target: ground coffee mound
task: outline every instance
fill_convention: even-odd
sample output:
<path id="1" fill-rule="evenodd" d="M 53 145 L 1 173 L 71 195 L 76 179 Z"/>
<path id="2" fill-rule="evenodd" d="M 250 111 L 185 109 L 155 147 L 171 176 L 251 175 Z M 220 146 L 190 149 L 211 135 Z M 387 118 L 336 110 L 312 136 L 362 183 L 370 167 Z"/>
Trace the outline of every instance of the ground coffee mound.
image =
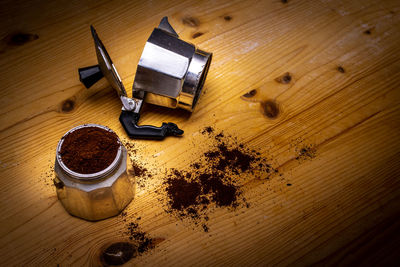
<path id="1" fill-rule="evenodd" d="M 61 158 L 64 164 L 72 171 L 83 174 L 89 174 L 101 171 L 107 168 L 114 160 L 117 154 L 120 144 L 118 140 L 118 136 L 114 133 L 98 127 L 85 127 L 76 130 L 68 134 L 64 139 L 60 152 Z"/>
<path id="2" fill-rule="evenodd" d="M 182 170 L 174 169 L 170 169 L 167 174 L 167 178 L 164 183 L 168 206 L 166 212 L 176 214 L 180 219 L 187 218 L 194 219 L 196 224 L 201 224 L 205 232 L 209 232 L 208 221 L 208 215 L 212 207 L 222 208 L 226 207 L 231 210 L 235 210 L 239 206 L 250 207 L 243 195 L 241 183 L 255 176 L 261 179 L 269 179 L 270 176 L 277 173 L 277 169 L 273 168 L 259 152 L 251 149 L 233 137 L 227 136 L 222 132 L 217 133 L 212 127 L 208 126 L 201 131 L 202 134 L 211 138 L 208 149 L 202 154 L 189 167 Z"/>

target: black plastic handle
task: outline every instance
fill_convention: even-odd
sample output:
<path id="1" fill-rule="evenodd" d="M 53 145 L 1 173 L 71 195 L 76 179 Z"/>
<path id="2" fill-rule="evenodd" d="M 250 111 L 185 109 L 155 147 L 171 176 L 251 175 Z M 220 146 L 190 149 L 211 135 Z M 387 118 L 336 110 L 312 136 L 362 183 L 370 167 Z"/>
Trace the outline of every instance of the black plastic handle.
<path id="1" fill-rule="evenodd" d="M 96 65 L 92 66 L 81 68 L 78 69 L 79 76 L 80 80 L 84 85 L 87 89 L 89 88 L 99 80 L 104 77 L 99 65 Z"/>
<path id="2" fill-rule="evenodd" d="M 177 125 L 173 123 L 163 123 L 161 127 L 159 127 L 148 125 L 138 126 L 137 124 L 140 118 L 140 114 L 129 111 L 125 111 L 123 110 L 120 115 L 119 119 L 121 123 L 129 137 L 137 139 L 150 139 L 161 140 L 168 136 L 181 136 L 184 132 L 183 130 L 179 129 Z"/>

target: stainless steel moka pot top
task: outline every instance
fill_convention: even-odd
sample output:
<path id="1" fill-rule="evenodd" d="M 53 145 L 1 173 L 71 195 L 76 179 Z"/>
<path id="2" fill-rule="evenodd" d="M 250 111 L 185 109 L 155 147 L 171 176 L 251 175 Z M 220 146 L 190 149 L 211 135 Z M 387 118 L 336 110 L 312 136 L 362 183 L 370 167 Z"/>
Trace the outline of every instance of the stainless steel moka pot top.
<path id="1" fill-rule="evenodd" d="M 182 108 L 191 112 L 194 110 L 201 92 L 211 62 L 212 54 L 198 49 L 194 45 L 181 40 L 178 35 L 169 23 L 167 17 L 163 17 L 158 27 L 154 29 L 146 43 L 138 64 L 132 90 L 132 98 L 128 98 L 125 88 L 111 59 L 93 27 L 91 26 L 98 61 L 98 65 L 79 69 L 80 81 L 88 88 L 104 76 L 117 91 L 122 103 L 122 111 L 120 117 L 120 121 L 128 135 L 132 138 L 153 139 L 162 139 L 169 135 L 178 136 L 184 133 L 175 123 L 163 123 L 161 127 L 147 125 L 139 126 L 140 111 L 144 102 L 171 108 Z"/>

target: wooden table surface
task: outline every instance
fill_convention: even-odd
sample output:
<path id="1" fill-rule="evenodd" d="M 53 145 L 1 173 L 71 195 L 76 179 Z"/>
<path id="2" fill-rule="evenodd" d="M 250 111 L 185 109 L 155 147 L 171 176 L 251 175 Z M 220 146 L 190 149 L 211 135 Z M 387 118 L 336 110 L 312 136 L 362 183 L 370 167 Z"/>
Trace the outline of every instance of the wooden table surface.
<path id="1" fill-rule="evenodd" d="M 126 87 L 131 88 L 137 64 L 147 37 L 165 14 L 181 38 L 215 54 L 203 92 L 195 113 L 149 106 L 142 117 L 142 124 L 159 124 L 163 121 L 174 121 L 185 130 L 184 138 L 167 138 L 164 142 L 134 141 L 139 152 L 134 159 L 151 168 L 186 168 L 208 144 L 201 131 L 206 125 L 228 134 L 261 153 L 282 175 L 263 182 L 249 175 L 242 189 L 251 207 L 234 210 L 220 208 L 210 213 L 208 233 L 165 212 L 158 190 L 165 177 L 159 174 L 142 189 L 138 188 L 134 200 L 126 209 L 128 219 L 141 216 L 140 226 L 143 231 L 162 240 L 154 249 L 129 261 L 127 265 L 263 265 L 354 264 L 361 265 L 399 263 L 400 259 L 400 37 L 400 1 L 389 0 L 229 1 L 0 1 L 0 35 L 0 175 L 1 225 L 0 230 L 1 266 L 73 266 L 100 265 L 99 254 L 106 244 L 126 240 L 126 224 L 120 216 L 93 223 L 70 216 L 58 200 L 52 183 L 55 152 L 58 140 L 70 128 L 87 122 L 110 126 L 124 140 L 126 136 L 118 121 L 121 105 L 113 90 L 104 79 L 87 91 L 79 81 L 76 69 L 97 63 L 89 25 L 93 24 L 108 50 Z M 313 155 L 298 158 L 302 145 L 313 148 Z M 242 96 L 252 91 L 248 99 Z"/>

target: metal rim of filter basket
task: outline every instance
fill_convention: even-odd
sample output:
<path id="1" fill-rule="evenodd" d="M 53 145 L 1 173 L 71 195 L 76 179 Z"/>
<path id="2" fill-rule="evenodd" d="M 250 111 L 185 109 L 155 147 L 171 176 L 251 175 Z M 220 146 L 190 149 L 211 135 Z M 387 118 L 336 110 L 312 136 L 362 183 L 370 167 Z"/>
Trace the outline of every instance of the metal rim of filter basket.
<path id="1" fill-rule="evenodd" d="M 122 143 L 117 135 L 117 140 L 120 145 L 117 152 L 116 156 L 112 163 L 105 169 L 95 173 L 85 174 L 75 172 L 68 168 L 63 162 L 60 154 L 61 148 L 65 138 L 71 133 L 79 129 L 92 127 L 96 127 L 110 132 L 115 133 L 114 131 L 105 126 L 97 124 L 83 124 L 85 125 L 80 125 L 73 128 L 66 132 L 61 139 L 58 144 L 56 152 L 56 159 L 62 170 L 66 172 L 70 177 L 80 180 L 86 180 L 88 181 L 93 180 L 107 176 L 110 173 L 115 170 L 115 169 L 119 164 L 121 160 L 122 151 Z"/>

